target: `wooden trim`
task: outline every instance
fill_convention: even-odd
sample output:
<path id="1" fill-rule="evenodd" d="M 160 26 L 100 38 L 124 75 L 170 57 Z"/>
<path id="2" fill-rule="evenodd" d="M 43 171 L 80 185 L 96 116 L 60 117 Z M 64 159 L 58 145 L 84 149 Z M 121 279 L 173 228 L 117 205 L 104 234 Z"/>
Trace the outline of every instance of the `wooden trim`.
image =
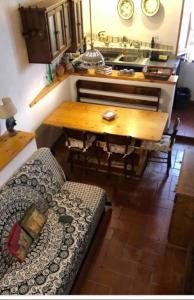
<path id="1" fill-rule="evenodd" d="M 35 134 L 31 132 L 26 132 L 18 131 L 16 135 L 11 137 L 9 135 L 7 132 L 1 136 L 0 137 L 0 171 L 12 160 L 17 156 L 17 154 L 23 150 L 27 144 L 28 144 L 35 138 Z"/>
<path id="2" fill-rule="evenodd" d="M 185 4 L 185 0 L 182 0 L 182 6 L 180 18 L 179 27 L 177 41 L 175 54 L 178 55 L 178 49 L 180 36 L 182 24 L 183 16 L 184 8 Z"/>
<path id="3" fill-rule="evenodd" d="M 149 101 L 138 99 L 122 98 L 111 96 L 101 95 L 86 93 L 79 93 L 80 100 L 79 101 L 79 102 L 83 102 L 85 101 L 80 98 L 83 98 L 93 100 L 93 99 L 98 100 L 103 100 L 107 102 L 115 102 L 128 104 L 135 105 L 149 106 L 154 107 L 158 107 L 157 102 L 155 101 Z"/>
<path id="4" fill-rule="evenodd" d="M 52 83 L 44 87 L 34 99 L 30 102 L 29 107 L 31 108 L 41 100 L 49 93 L 55 88 L 62 82 L 67 78 L 69 77 L 69 74 L 65 74 L 59 78 L 55 79 Z"/>

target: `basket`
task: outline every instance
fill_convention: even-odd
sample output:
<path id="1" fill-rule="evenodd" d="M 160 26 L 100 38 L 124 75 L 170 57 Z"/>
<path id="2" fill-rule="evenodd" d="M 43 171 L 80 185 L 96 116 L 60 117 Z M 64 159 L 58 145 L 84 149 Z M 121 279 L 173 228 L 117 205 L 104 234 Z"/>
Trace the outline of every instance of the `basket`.
<path id="1" fill-rule="evenodd" d="M 147 66 L 143 68 L 143 73 L 145 78 L 148 79 L 155 79 L 164 80 L 168 80 L 172 74 L 173 69 L 172 68 L 164 67 L 157 67 L 151 66 Z"/>

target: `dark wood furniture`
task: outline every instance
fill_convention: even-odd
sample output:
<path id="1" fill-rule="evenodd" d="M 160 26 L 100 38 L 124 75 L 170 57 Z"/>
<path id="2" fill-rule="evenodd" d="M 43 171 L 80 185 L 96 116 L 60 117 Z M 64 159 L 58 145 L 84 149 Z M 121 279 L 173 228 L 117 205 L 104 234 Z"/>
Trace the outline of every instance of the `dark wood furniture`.
<path id="1" fill-rule="evenodd" d="M 170 245 L 172 245 L 187 249 L 190 243 L 193 238 L 194 232 L 194 152 L 190 150 L 186 150 L 183 159 L 180 173 L 178 183 L 176 189 L 176 193 L 174 207 L 168 234 L 168 241 Z"/>
<path id="2" fill-rule="evenodd" d="M 100 82 L 83 80 L 79 80 L 76 82 L 77 92 L 77 101 L 83 102 L 101 104 L 103 100 L 103 104 L 112 105 L 124 106 L 137 107 L 141 109 L 152 110 L 158 111 L 159 107 L 159 102 L 161 93 L 161 89 L 157 88 L 141 86 L 136 86 L 125 84 L 119 84 L 104 82 Z M 105 94 L 110 93 L 112 94 Z"/>
<path id="3" fill-rule="evenodd" d="M 168 113 L 143 110 L 119 107 L 104 105 L 100 105 L 68 101 L 69 102 L 64 102 L 58 107 L 42 122 L 47 125 L 59 127 L 65 127 L 74 129 L 83 130 L 99 134 L 104 134 L 104 132 L 117 135 L 130 136 L 136 139 L 143 140 L 160 141 L 168 119 Z M 136 170 L 136 175 L 141 176 L 145 161 L 146 155 L 145 150 L 140 150 L 140 157 L 138 166 Z M 117 117 L 111 121 L 107 121 L 102 118 L 102 115 L 106 110 L 110 110 L 116 113 Z"/>
<path id="4" fill-rule="evenodd" d="M 176 137 L 180 123 L 180 119 L 181 118 L 177 117 L 174 123 L 172 133 L 168 132 L 163 135 L 161 139 L 161 141 L 157 142 L 143 141 L 142 145 L 141 147 L 148 151 L 148 157 L 147 162 L 162 163 L 166 163 L 167 165 L 167 176 L 169 176 L 169 172 L 171 167 L 172 148 L 175 142 Z M 157 154 L 152 154 L 156 152 L 159 152 L 164 153 L 164 156 L 159 155 L 158 157 Z"/>
<path id="5" fill-rule="evenodd" d="M 77 52 L 75 51 L 78 50 L 83 47 L 84 40 L 83 27 L 83 23 L 82 4 L 82 0 L 71 0 L 71 17 L 72 35 L 72 42 L 69 51 L 73 52 Z"/>
<path id="6" fill-rule="evenodd" d="M 65 143 L 65 147 L 66 149 L 69 153 L 69 157 L 70 161 L 71 171 L 73 171 L 73 159 L 75 154 L 77 154 L 79 158 L 81 154 L 83 158 L 83 163 L 84 169 L 86 168 L 87 160 L 87 158 L 93 146 L 96 146 L 96 136 L 86 131 L 82 131 L 70 129 L 64 127 L 63 132 L 64 130 Z"/>
<path id="7" fill-rule="evenodd" d="M 105 133 L 104 135 L 105 141 L 103 146 L 103 150 L 107 153 L 107 157 L 108 169 L 109 175 L 111 172 L 112 162 L 115 161 L 119 161 L 117 162 L 123 163 L 123 168 L 125 179 L 127 176 L 127 167 L 130 162 L 131 166 L 131 175 L 134 171 L 134 159 L 133 154 L 135 150 L 135 149 L 132 145 L 132 138 L 129 136 L 117 136 L 119 135 Z"/>
<path id="8" fill-rule="evenodd" d="M 23 28 L 23 34 L 25 38 L 29 61 L 31 63 L 50 63 L 60 54 L 68 50 L 75 51 L 81 47 L 83 39 L 82 20 L 82 6 L 81 0 L 73 0 L 43 0 L 35 6 L 23 7 L 19 7 Z"/>

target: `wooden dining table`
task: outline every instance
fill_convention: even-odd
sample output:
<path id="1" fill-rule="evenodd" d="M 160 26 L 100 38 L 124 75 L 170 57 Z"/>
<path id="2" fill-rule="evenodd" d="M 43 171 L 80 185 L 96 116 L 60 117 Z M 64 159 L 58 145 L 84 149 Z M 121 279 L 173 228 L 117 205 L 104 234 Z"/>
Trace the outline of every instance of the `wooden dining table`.
<path id="1" fill-rule="evenodd" d="M 63 128 L 63 127 L 92 132 L 98 134 L 109 133 L 118 135 L 129 136 L 139 140 L 160 141 L 168 120 L 168 113 L 127 108 L 105 105 L 100 105 L 89 103 L 83 103 L 72 101 L 65 101 L 56 108 L 43 122 L 44 124 Z M 141 149 L 140 158 L 137 170 L 137 175 L 141 174 L 146 155 L 146 151 Z M 103 118 L 103 113 L 106 111 L 112 111 L 116 113 L 116 116 L 114 120 L 108 121 Z"/>
<path id="2" fill-rule="evenodd" d="M 73 129 L 82 130 L 88 131 L 100 134 L 107 133 L 126 136 L 130 136 L 137 139 L 144 140 L 156 141 L 160 141 L 162 135 L 167 123 L 168 117 L 168 113 L 162 112 L 148 111 L 144 110 L 127 108 L 105 105 L 99 105 L 88 103 L 83 103 L 70 101 L 66 101 L 61 104 L 44 120 L 43 124 L 59 127 L 65 127 Z M 116 118 L 111 121 L 104 120 L 102 116 L 105 111 L 112 111 L 116 113 Z"/>

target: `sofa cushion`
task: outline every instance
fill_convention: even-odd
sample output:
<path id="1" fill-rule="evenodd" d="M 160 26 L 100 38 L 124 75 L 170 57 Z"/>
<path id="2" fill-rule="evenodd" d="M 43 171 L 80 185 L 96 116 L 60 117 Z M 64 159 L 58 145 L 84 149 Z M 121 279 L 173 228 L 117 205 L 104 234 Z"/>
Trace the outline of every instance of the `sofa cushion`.
<path id="1" fill-rule="evenodd" d="M 28 253 L 30 248 L 33 241 L 33 240 L 23 229 L 19 223 L 15 223 L 10 232 L 8 238 L 7 244 L 7 248 L 10 254 L 15 257 L 19 261 L 24 261 Z"/>
<path id="2" fill-rule="evenodd" d="M 103 205 L 105 205 L 106 195 L 106 191 L 101 188 L 97 186 L 82 183 L 70 181 L 66 181 L 63 186 L 62 189 L 63 193 L 69 196 L 76 197 L 82 199 L 82 203 L 94 213 L 102 201 Z"/>
<path id="3" fill-rule="evenodd" d="M 48 209 L 47 220 L 41 232 L 39 239 L 35 240 L 25 261 L 21 263 L 14 261 L 7 272 L 0 281 L 0 295 L 9 294 L 32 294 L 30 295 L 37 294 L 58 294 L 63 293 L 66 287 L 77 272 L 77 267 L 82 259 L 84 251 L 88 244 L 88 239 L 92 217 L 91 211 L 83 205 L 82 200 L 69 194 L 69 195 L 61 193 L 56 195 L 52 203 L 52 207 Z M 70 215 L 73 219 L 71 224 L 59 222 L 59 216 L 65 214 Z"/>
<path id="4" fill-rule="evenodd" d="M 70 181 L 66 181 L 62 188 L 63 193 L 69 197 L 75 197 L 75 199 L 81 199 L 80 207 L 82 207 L 82 205 L 90 210 L 92 215 L 92 219 L 89 239 L 92 239 L 94 232 L 105 207 L 105 203 L 107 199 L 107 195 L 105 191 L 101 188 L 97 186 L 82 183 Z"/>
<path id="5" fill-rule="evenodd" d="M 163 135 L 160 141 L 158 142 L 147 141 L 143 141 L 141 147 L 142 148 L 149 151 L 157 151 L 164 152 L 168 153 L 171 149 L 170 147 L 171 141 L 171 136 L 167 135 Z"/>
<path id="6" fill-rule="evenodd" d="M 45 148 L 43 147 L 34 152 L 33 154 L 28 161 L 34 161 L 38 160 L 41 161 L 42 165 L 48 170 L 51 170 L 54 178 L 55 178 L 56 182 L 58 182 L 61 186 L 65 183 L 64 182 L 66 179 L 65 175 L 61 167 L 55 158 L 52 154 L 49 148 Z"/>

